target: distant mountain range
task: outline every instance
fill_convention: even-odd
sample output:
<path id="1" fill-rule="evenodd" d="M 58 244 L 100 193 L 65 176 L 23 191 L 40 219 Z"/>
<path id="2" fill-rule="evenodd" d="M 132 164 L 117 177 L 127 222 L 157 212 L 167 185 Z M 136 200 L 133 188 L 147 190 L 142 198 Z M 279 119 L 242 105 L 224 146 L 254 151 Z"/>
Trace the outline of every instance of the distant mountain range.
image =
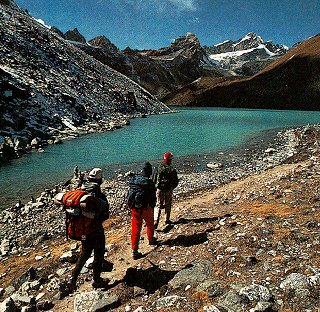
<path id="1" fill-rule="evenodd" d="M 253 33 L 249 33 L 244 37 L 236 41 L 228 41 L 208 47 L 202 47 L 197 37 L 193 34 L 189 33 L 174 40 L 170 46 L 156 50 L 133 50 L 129 48 L 121 51 L 103 35 L 86 42 L 84 36 L 79 33 L 78 29 L 74 29 L 69 31 L 64 34 L 56 28 L 53 28 L 59 35 L 68 40 L 87 53 L 91 55 L 100 61 L 134 80 L 160 99 L 164 99 L 169 96 L 173 92 L 182 87 L 201 77 L 216 77 L 251 76 L 258 72 L 280 56 L 286 53 L 288 49 L 287 46 L 276 44 L 270 41 L 264 42 L 261 37 Z"/>
<path id="2" fill-rule="evenodd" d="M 166 98 L 166 103 L 195 106 L 245 107 L 250 108 L 312 110 L 320 110 L 320 34 L 296 45 L 285 54 L 270 64 L 252 77 L 246 78 L 222 79 L 202 78 L 180 89 Z"/>

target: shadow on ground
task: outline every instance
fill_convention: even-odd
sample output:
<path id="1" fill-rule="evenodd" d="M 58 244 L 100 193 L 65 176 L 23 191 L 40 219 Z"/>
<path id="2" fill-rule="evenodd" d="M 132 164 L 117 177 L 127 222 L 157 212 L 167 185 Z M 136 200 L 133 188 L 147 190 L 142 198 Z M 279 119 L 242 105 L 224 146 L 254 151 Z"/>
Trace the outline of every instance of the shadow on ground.
<path id="1" fill-rule="evenodd" d="M 179 271 L 168 271 L 160 269 L 157 265 L 153 265 L 153 266 L 147 269 L 143 270 L 139 270 L 136 268 L 128 268 L 125 275 L 124 280 L 126 284 L 130 287 L 136 286 L 140 288 L 144 289 L 151 294 L 155 292 L 163 286 L 168 284 L 168 283 Z"/>

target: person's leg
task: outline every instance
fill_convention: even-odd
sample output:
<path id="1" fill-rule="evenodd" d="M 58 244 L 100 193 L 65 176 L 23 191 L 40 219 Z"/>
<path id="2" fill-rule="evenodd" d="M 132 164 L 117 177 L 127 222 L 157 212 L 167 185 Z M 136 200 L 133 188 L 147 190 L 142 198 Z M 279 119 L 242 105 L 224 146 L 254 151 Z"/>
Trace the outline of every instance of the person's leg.
<path id="1" fill-rule="evenodd" d="M 94 248 L 94 252 L 93 271 L 93 280 L 96 282 L 101 280 L 102 265 L 104 260 L 105 248 L 105 237 L 104 233 L 95 237 Z"/>
<path id="2" fill-rule="evenodd" d="M 157 200 L 157 201 L 156 205 L 154 209 L 154 228 L 157 228 L 159 223 L 161 210 L 162 209 L 164 208 L 164 192 L 158 189 L 157 190 L 156 194 Z"/>
<path id="3" fill-rule="evenodd" d="M 139 247 L 140 234 L 142 225 L 142 219 L 141 210 L 139 210 L 131 209 L 132 216 L 131 220 L 132 230 L 131 236 L 132 250 L 137 252 Z"/>
<path id="4" fill-rule="evenodd" d="M 164 198 L 165 196 L 165 203 L 164 205 L 165 207 L 166 221 L 167 225 L 169 223 L 171 223 L 170 216 L 171 216 L 172 200 L 173 195 L 172 192 L 166 192 Z"/>
<path id="5" fill-rule="evenodd" d="M 87 240 L 80 242 L 82 243 L 82 247 L 80 256 L 78 260 L 74 269 L 73 268 L 71 279 L 70 286 L 74 288 L 75 290 L 76 286 L 76 282 L 79 275 L 84 265 L 89 258 L 92 252 L 93 248 L 92 244 Z"/>
<path id="6" fill-rule="evenodd" d="M 105 237 L 104 232 L 101 233 L 92 239 L 96 240 L 92 243 L 94 244 L 94 251 L 93 272 L 93 282 L 92 286 L 95 288 L 107 288 L 110 281 L 109 279 L 102 279 L 101 277 L 102 267 L 104 259 L 105 249 Z"/>
<path id="7" fill-rule="evenodd" d="M 153 211 L 153 207 L 152 209 L 149 205 L 147 208 L 143 210 L 143 214 L 142 214 L 144 221 L 145 219 L 146 225 L 146 229 L 147 235 L 149 242 L 149 243 L 154 241 L 154 228 Z"/>

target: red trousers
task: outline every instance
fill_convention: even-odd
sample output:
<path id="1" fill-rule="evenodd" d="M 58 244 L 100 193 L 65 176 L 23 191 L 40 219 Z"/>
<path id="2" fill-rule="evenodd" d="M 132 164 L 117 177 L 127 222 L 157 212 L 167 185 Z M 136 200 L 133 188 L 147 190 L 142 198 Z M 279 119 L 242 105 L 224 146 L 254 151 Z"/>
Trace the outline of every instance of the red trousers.
<path id="1" fill-rule="evenodd" d="M 152 209 L 150 206 L 148 208 L 140 209 L 131 209 L 132 217 L 131 222 L 132 228 L 131 239 L 132 245 L 132 249 L 133 251 L 137 251 L 139 247 L 140 233 L 141 233 L 142 223 L 144 219 L 146 224 L 147 230 L 147 236 L 150 243 L 153 240 L 154 232 L 153 207 Z"/>

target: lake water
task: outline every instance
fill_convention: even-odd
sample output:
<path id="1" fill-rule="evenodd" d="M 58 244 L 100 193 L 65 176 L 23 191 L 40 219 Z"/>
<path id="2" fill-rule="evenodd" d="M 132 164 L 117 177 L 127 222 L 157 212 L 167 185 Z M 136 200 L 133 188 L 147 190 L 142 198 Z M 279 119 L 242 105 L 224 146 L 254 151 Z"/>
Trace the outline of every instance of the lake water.
<path id="1" fill-rule="evenodd" d="M 178 113 L 152 116 L 145 119 L 133 119 L 130 126 L 111 132 L 89 135 L 73 140 L 66 141 L 61 145 L 46 146 L 44 154 L 35 152 L 13 161 L 9 164 L 0 168 L 0 195 L 1 203 L 0 208 L 6 208 L 8 204 L 12 204 L 19 198 L 24 200 L 30 198 L 31 194 L 37 193 L 48 186 L 52 186 L 59 182 L 65 181 L 71 177 L 75 163 L 82 170 L 93 167 L 100 167 L 107 168 L 114 165 L 160 159 L 165 151 L 172 151 L 176 157 L 212 152 L 236 146 L 243 143 L 251 137 L 265 130 L 286 127 L 320 123 L 320 112 L 229 109 L 207 108 L 199 109 L 181 109 Z"/>

